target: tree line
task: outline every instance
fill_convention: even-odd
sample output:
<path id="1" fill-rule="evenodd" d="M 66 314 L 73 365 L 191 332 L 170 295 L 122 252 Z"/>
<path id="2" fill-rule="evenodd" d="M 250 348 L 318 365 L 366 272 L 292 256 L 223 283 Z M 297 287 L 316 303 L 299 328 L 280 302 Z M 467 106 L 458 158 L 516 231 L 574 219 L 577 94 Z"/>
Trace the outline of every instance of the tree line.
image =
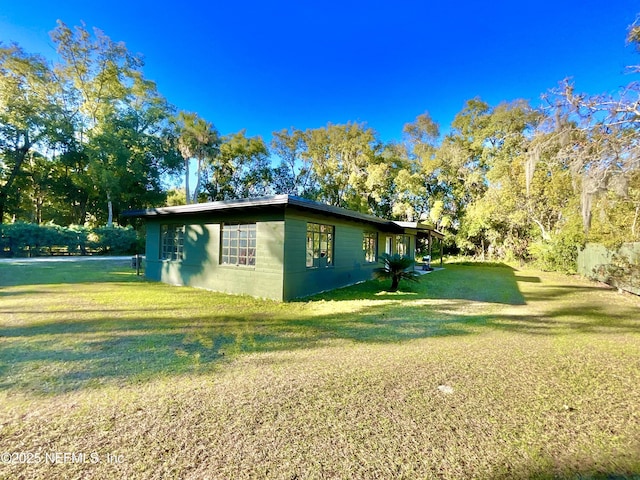
<path id="1" fill-rule="evenodd" d="M 53 63 L 14 44 L 0 48 L 0 221 L 43 223 L 111 225 L 123 210 L 286 193 L 387 218 L 427 221 L 446 234 L 448 248 L 481 256 L 525 261 L 533 258 L 548 268 L 571 270 L 578 247 L 589 239 L 610 244 L 640 240 L 640 84 L 634 80 L 614 95 L 593 95 L 576 92 L 568 79 L 544 95 L 541 107 L 520 99 L 492 106 L 478 98 L 468 100 L 444 134 L 427 112 L 406 124 L 400 141 L 382 142 L 376 130 L 363 123 L 332 124 L 304 131 L 293 127 L 273 133 L 270 144 L 243 131 L 222 136 L 211 122 L 192 112 L 179 112 L 160 94 L 155 83 L 144 77 L 142 60 L 97 29 L 90 33 L 84 26 L 71 28 L 60 22 L 52 34 L 58 58 Z M 627 33 L 627 41 L 640 51 L 640 26 L 636 22 Z M 183 175 L 185 189 L 166 191 L 164 180 Z M 640 66 L 630 66 L 631 74 L 640 73 Z"/>

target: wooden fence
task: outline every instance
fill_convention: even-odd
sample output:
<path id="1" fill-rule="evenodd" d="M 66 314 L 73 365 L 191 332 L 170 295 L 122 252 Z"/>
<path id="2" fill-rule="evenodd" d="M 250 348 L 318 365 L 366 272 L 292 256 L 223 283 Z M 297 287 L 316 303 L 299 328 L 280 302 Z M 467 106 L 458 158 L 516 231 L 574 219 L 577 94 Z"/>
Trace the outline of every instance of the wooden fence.
<path id="1" fill-rule="evenodd" d="M 608 284 L 628 292 L 640 295 L 640 242 L 623 244 L 618 250 L 611 250 L 600 244 L 589 243 L 578 253 L 577 264 L 577 270 L 579 274 Z"/>

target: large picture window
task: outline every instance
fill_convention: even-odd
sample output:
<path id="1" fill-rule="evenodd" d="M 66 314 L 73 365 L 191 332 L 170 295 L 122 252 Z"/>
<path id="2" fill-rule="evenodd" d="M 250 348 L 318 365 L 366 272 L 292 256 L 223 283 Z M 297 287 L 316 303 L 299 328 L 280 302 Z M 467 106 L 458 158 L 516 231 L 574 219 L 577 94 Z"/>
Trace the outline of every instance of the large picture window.
<path id="1" fill-rule="evenodd" d="M 256 262 L 256 223 L 251 224 L 226 224 L 222 226 L 222 235 L 220 263 L 230 265 L 251 266 L 255 266 Z"/>
<path id="2" fill-rule="evenodd" d="M 333 256 L 334 230 L 334 226 L 312 223 L 307 223 L 306 248 L 306 266 L 312 268 L 332 266 L 334 261 Z"/>
<path id="3" fill-rule="evenodd" d="M 377 260 L 377 241 L 378 235 L 374 232 L 363 232 L 363 249 L 365 258 L 365 262 L 371 263 L 375 263 Z"/>
<path id="4" fill-rule="evenodd" d="M 161 234 L 160 257 L 161 260 L 183 260 L 185 225 L 161 225 Z"/>

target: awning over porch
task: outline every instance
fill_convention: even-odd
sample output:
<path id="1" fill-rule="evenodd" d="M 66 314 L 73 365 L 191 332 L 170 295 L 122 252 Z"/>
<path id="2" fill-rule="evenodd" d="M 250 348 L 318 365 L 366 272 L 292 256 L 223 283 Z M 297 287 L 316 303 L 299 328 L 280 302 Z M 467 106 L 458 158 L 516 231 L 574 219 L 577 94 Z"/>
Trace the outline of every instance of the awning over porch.
<path id="1" fill-rule="evenodd" d="M 444 234 L 436 230 L 434 226 L 423 222 L 406 222 L 394 221 L 393 223 L 404 230 L 407 233 L 416 235 L 416 239 L 426 241 L 429 260 L 431 264 L 433 243 L 436 239 L 439 243 L 440 249 L 440 266 L 443 266 L 443 250 L 442 246 L 444 237 Z M 416 250 L 417 252 L 418 242 L 416 242 Z"/>
<path id="2" fill-rule="evenodd" d="M 424 234 L 425 233 L 429 232 L 432 237 L 442 239 L 444 238 L 444 234 L 436 230 L 434 226 L 424 222 L 415 222 L 397 221 L 393 221 L 393 223 L 399 227 L 404 229 L 406 233 L 416 234 L 416 235 L 420 232 Z"/>

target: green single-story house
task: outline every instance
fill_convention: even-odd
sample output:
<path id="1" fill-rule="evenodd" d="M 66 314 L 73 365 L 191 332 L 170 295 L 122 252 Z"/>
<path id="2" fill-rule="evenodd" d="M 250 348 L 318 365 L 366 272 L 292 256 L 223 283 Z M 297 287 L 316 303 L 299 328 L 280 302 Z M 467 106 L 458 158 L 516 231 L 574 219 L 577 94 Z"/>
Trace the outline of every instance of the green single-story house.
<path id="1" fill-rule="evenodd" d="M 341 208 L 329 206 L 291 195 L 276 196 L 215 202 L 125 212 L 123 216 L 144 218 L 146 222 L 146 257 L 145 276 L 150 279 L 176 285 L 186 285 L 235 294 L 243 294 L 285 301 L 371 279 L 381 253 L 399 253 L 414 258 L 418 239 L 429 244 L 436 239 L 442 239 L 442 235 L 430 226 L 419 222 L 395 222 Z"/>

